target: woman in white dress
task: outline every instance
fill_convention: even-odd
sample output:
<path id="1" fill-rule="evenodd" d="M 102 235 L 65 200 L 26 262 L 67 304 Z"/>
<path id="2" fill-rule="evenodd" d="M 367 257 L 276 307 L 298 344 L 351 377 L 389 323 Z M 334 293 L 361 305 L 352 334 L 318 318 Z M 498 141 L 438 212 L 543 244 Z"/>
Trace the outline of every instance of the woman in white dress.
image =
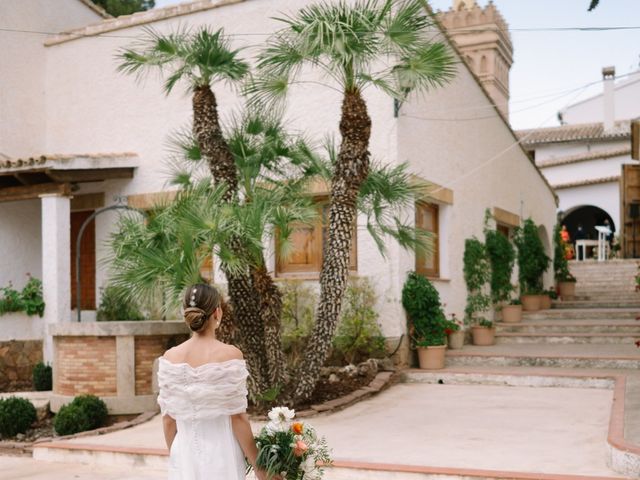
<path id="1" fill-rule="evenodd" d="M 210 285 L 198 284 L 189 288 L 185 293 L 183 304 L 185 322 L 194 333 L 190 339 L 166 352 L 160 359 L 158 372 L 159 394 L 158 400 L 161 410 L 164 433 L 169 452 L 169 480 L 240 480 L 245 478 L 245 458 L 255 468 L 257 449 L 246 412 L 247 404 L 247 394 L 246 381 L 248 374 L 242 352 L 234 346 L 225 344 L 216 339 L 216 330 L 222 318 L 222 312 L 219 293 Z M 268 478 L 264 471 L 257 470 L 256 475 L 261 480 Z"/>

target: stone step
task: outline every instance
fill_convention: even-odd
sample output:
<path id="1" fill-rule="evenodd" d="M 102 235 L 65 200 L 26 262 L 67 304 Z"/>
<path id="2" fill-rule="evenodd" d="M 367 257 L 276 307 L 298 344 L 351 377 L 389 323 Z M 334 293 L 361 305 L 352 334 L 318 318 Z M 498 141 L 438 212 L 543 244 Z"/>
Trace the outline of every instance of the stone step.
<path id="1" fill-rule="evenodd" d="M 528 320 L 549 320 L 560 319 L 579 320 L 583 319 L 604 320 L 613 320 L 634 319 L 640 315 L 640 309 L 636 308 L 578 308 L 566 306 L 565 308 L 555 308 L 533 312 L 523 312 L 523 319 Z M 562 302 L 564 305 L 568 302 Z"/>
<path id="2" fill-rule="evenodd" d="M 563 301 L 553 302 L 553 309 L 608 309 L 623 308 L 627 309 L 632 308 L 637 308 L 640 314 L 640 300 L 632 301 L 629 300 L 625 301 L 608 301 L 605 299 L 601 301 L 599 300 Z"/>
<path id="3" fill-rule="evenodd" d="M 560 344 L 564 345 L 571 344 L 634 344 L 640 337 L 640 332 L 635 335 L 624 333 L 583 333 L 575 332 L 553 333 L 523 333 L 505 332 L 503 333 L 496 333 L 496 344 L 500 345 L 507 344 Z"/>
<path id="4" fill-rule="evenodd" d="M 628 335 L 635 335 L 640 336 L 640 321 L 632 320 L 619 320 L 606 322 L 602 320 L 553 320 L 543 321 L 545 320 L 531 321 L 527 320 L 519 323 L 504 323 L 500 322 L 496 323 L 497 331 L 499 333 L 558 334 L 565 334 L 580 333 L 584 334 L 601 333 L 618 333 Z"/>
<path id="5" fill-rule="evenodd" d="M 610 369 L 635 370 L 640 368 L 640 350 L 631 344 L 521 344 L 517 345 L 500 344 L 489 347 L 466 346 L 461 350 L 447 350 L 447 365 L 454 366 L 516 367 L 535 367 L 593 369 Z"/>

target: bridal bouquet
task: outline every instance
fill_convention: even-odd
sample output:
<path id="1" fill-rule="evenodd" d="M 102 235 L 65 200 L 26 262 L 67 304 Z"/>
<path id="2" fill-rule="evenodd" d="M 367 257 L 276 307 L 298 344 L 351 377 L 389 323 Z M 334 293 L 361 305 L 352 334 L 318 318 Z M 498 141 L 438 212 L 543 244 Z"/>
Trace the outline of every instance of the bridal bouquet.
<path id="1" fill-rule="evenodd" d="M 268 414 L 270 420 L 268 424 L 262 428 L 256 439 L 258 454 L 256 461 L 257 467 L 266 471 L 269 476 L 279 475 L 285 480 L 316 480 L 322 478 L 323 472 L 318 464 L 331 464 L 329 450 L 324 438 L 318 438 L 314 429 L 306 423 L 294 421 L 295 411 L 285 407 L 275 407 Z"/>

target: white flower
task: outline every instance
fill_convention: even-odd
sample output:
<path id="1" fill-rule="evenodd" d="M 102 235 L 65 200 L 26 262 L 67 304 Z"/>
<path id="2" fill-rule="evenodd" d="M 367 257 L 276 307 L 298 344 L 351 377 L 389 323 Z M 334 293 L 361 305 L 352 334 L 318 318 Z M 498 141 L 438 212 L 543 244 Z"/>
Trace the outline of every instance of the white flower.
<path id="1" fill-rule="evenodd" d="M 302 462 L 300 466 L 304 473 L 303 480 L 317 480 L 321 478 L 321 473 L 316 466 L 315 459 L 310 455 Z"/>
<path id="2" fill-rule="evenodd" d="M 290 409 L 286 407 L 274 407 L 268 414 L 269 419 L 271 420 L 267 426 L 267 429 L 272 432 L 281 431 L 286 431 L 289 427 L 289 422 L 293 419 L 295 415 L 295 411 Z"/>

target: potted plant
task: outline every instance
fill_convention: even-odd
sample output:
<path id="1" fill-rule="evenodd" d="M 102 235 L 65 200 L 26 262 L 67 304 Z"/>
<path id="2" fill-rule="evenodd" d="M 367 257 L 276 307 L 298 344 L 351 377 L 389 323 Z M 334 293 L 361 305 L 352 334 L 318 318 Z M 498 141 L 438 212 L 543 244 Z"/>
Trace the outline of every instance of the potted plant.
<path id="1" fill-rule="evenodd" d="M 538 229 L 531 218 L 525 220 L 523 226 L 516 229 L 515 241 L 518 252 L 518 257 L 519 277 L 523 310 L 528 311 L 534 311 L 540 308 L 540 295 L 543 290 L 542 276 L 548 268 L 550 260 L 545 251 L 544 246 L 538 234 Z"/>
<path id="2" fill-rule="evenodd" d="M 515 260 L 515 249 L 511 241 L 502 233 L 496 230 L 488 227 L 488 222 L 491 217 L 488 209 L 485 216 L 485 243 L 487 255 L 491 267 L 490 280 L 490 286 L 491 298 L 494 308 L 498 311 L 503 311 L 506 307 L 509 315 L 509 310 L 514 310 L 513 306 L 507 304 L 514 288 L 511 282 Z"/>
<path id="3" fill-rule="evenodd" d="M 465 333 L 464 326 L 463 322 L 456 318 L 455 314 L 452 314 L 450 321 L 448 319 L 449 325 L 446 331 L 448 338 L 447 344 L 449 349 L 462 349 L 464 344 Z"/>
<path id="4" fill-rule="evenodd" d="M 515 298 L 510 300 L 509 304 L 502 307 L 502 321 L 506 323 L 516 323 L 521 322 L 522 318 L 522 304 L 519 298 Z"/>
<path id="5" fill-rule="evenodd" d="M 571 301 L 575 296 L 576 279 L 570 272 L 566 253 L 568 246 L 562 238 L 560 224 L 557 224 L 554 233 L 554 275 L 557 283 L 559 296 L 564 301 Z"/>
<path id="6" fill-rule="evenodd" d="M 407 313 L 410 323 L 409 331 L 412 342 L 417 350 L 420 368 L 427 369 L 441 369 L 445 366 L 446 330 L 450 327 L 450 323 L 446 318 L 443 312 L 438 291 L 425 277 L 415 272 L 410 272 L 404 284 L 402 292 L 402 303 Z"/>
<path id="7" fill-rule="evenodd" d="M 474 237 L 465 241 L 464 260 L 464 276 L 468 293 L 465 311 L 465 324 L 472 326 L 472 336 L 474 345 L 493 345 L 495 338 L 495 328 L 492 321 L 485 318 L 480 314 L 488 311 L 491 305 L 491 297 L 485 293 L 487 284 L 490 278 L 490 267 L 485 245 Z"/>

